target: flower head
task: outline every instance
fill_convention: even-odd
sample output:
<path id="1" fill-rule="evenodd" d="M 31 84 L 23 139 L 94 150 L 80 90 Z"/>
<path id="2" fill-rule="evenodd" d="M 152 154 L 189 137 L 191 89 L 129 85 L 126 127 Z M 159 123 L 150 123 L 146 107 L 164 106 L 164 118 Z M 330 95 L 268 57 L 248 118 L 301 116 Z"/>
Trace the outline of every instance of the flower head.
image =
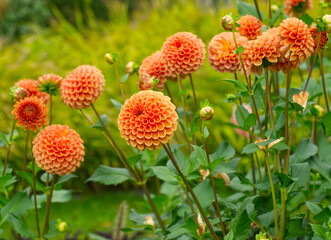
<path id="1" fill-rule="evenodd" d="M 238 54 L 235 54 L 234 52 L 236 48 L 232 32 L 224 32 L 213 37 L 209 44 L 208 51 L 209 56 L 208 59 L 212 67 L 216 70 L 222 72 L 229 72 L 234 73 L 241 69 L 241 65 L 240 60 Z M 237 33 L 235 33 L 236 42 L 238 46 L 242 46 L 247 40 L 246 38 L 241 36 Z"/>
<path id="2" fill-rule="evenodd" d="M 40 128 L 47 124 L 47 108 L 45 104 L 39 99 L 37 97 L 31 96 L 33 97 L 26 97 L 22 99 L 15 104 L 14 109 L 11 113 L 15 115 L 15 120 L 17 120 L 17 126 L 23 126 L 25 131 L 26 130 L 30 129 L 34 132 L 36 132 L 38 127 Z"/>
<path id="3" fill-rule="evenodd" d="M 234 22 L 233 18 L 229 15 L 224 16 L 221 20 L 221 23 L 224 29 L 227 30 L 231 31 L 233 28 L 234 26 Z"/>
<path id="4" fill-rule="evenodd" d="M 327 15 L 329 14 L 326 15 L 322 17 L 324 18 L 322 18 L 325 23 L 326 23 L 327 27 L 326 31 L 329 33 L 331 33 L 331 15 Z"/>
<path id="5" fill-rule="evenodd" d="M 80 137 L 78 133 L 68 127 L 68 126 L 56 124 L 46 127 L 39 132 L 33 141 L 33 154 L 35 158 L 37 165 L 47 172 L 51 174 L 55 174 L 60 175 L 69 174 L 75 171 L 77 167 L 79 167 L 81 163 L 84 159 L 85 152 L 84 151 L 83 141 Z"/>
<path id="6" fill-rule="evenodd" d="M 105 80 L 100 70 L 93 66 L 89 65 L 81 65 L 72 71 L 63 81 L 61 85 L 61 97 L 63 102 L 67 105 L 72 108 L 81 109 L 88 108 L 95 100 L 99 98 L 100 94 L 104 91 Z"/>
<path id="7" fill-rule="evenodd" d="M 200 111 L 200 118 L 203 120 L 207 121 L 212 119 L 215 113 L 214 114 L 214 110 L 213 108 L 209 106 L 207 106 L 203 107 Z"/>
<path id="8" fill-rule="evenodd" d="M 286 14 L 291 17 L 297 17 L 301 14 L 305 12 L 306 10 L 311 9 L 313 8 L 313 4 L 312 0 L 285 0 L 284 5 L 285 5 L 284 12 Z"/>
<path id="9" fill-rule="evenodd" d="M 12 96 L 15 101 L 18 101 L 24 98 L 29 96 L 29 92 L 23 88 L 17 86 L 13 87 L 15 88 L 12 93 Z"/>
<path id="10" fill-rule="evenodd" d="M 294 94 L 293 97 L 293 102 L 294 102 L 300 105 L 305 109 L 307 105 L 309 94 L 307 91 L 302 91 L 298 94 Z"/>
<path id="11" fill-rule="evenodd" d="M 282 22 L 278 28 L 278 34 L 281 39 L 281 46 L 280 50 L 286 60 L 299 62 L 299 63 L 310 57 L 314 50 L 315 45 L 314 40 L 311 35 L 308 26 L 301 20 L 297 18 L 287 18 Z"/>
<path id="12" fill-rule="evenodd" d="M 241 27 L 237 27 L 237 31 L 238 31 L 240 35 L 245 37 L 249 40 L 253 40 L 257 38 L 257 36 L 258 36 L 262 34 L 262 28 L 263 24 L 260 20 L 255 17 L 251 15 L 244 15 L 246 16 L 242 16 L 237 22 L 240 26 Z"/>
<path id="13" fill-rule="evenodd" d="M 144 90 L 152 90 L 153 88 L 154 83 L 154 79 L 149 76 L 149 75 L 145 73 L 141 75 L 138 83 L 139 87 L 139 88 L 141 91 Z"/>
<path id="14" fill-rule="evenodd" d="M 205 58 L 205 46 L 201 39 L 195 35 L 191 33 L 187 32 L 178 32 L 167 39 L 164 43 L 162 49 L 163 56 L 169 71 L 168 72 L 168 76 L 174 78 L 178 75 L 184 77 L 198 70 L 203 63 L 203 59 Z"/>
<path id="15" fill-rule="evenodd" d="M 325 45 L 326 45 L 329 39 L 326 31 L 318 32 L 318 30 L 316 26 L 312 25 L 309 29 L 311 35 L 314 40 L 315 48 L 316 50 L 318 46 L 319 49 L 324 49 Z M 319 41 L 319 45 L 318 43 Z"/>
<path id="16" fill-rule="evenodd" d="M 24 89 L 28 92 L 30 97 L 34 96 L 40 99 L 41 99 L 44 104 L 48 104 L 50 97 L 48 94 L 40 91 L 37 86 L 37 81 L 30 79 L 22 79 L 24 80 L 20 80 L 14 84 L 16 85 L 14 86 L 18 86 Z"/>
<path id="17" fill-rule="evenodd" d="M 139 69 L 139 74 L 141 79 L 142 78 L 144 74 L 148 74 L 150 77 L 154 77 L 159 80 L 158 85 L 157 83 L 156 88 L 162 91 L 164 83 L 166 80 L 167 71 L 167 67 L 163 58 L 162 51 L 158 51 L 144 59 Z"/>
<path id="18" fill-rule="evenodd" d="M 41 92 L 45 92 L 51 95 L 56 95 L 59 90 L 63 79 L 59 76 L 55 74 L 45 74 L 38 78 L 37 85 L 39 89 Z"/>
<path id="19" fill-rule="evenodd" d="M 164 96 L 162 92 L 157 92 L 150 90 L 144 90 L 146 91 L 141 91 L 133 95 L 130 99 L 126 100 L 118 117 L 118 123 L 121 135 L 126 141 L 134 147 L 141 150 L 147 149 L 152 150 L 158 148 L 163 144 L 166 144 L 173 134 L 177 127 L 177 122 L 178 116 L 175 110 L 175 105 L 171 103 L 170 98 L 166 96 Z"/>

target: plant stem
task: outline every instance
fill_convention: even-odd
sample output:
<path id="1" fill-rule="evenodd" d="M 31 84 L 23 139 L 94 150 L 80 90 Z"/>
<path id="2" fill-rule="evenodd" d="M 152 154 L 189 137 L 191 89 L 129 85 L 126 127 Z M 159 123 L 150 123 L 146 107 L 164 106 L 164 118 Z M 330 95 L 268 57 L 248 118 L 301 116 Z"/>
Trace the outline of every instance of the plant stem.
<path id="1" fill-rule="evenodd" d="M 35 161 L 33 156 L 32 149 L 33 134 L 32 131 L 30 135 L 31 139 L 31 154 L 32 170 L 33 186 L 34 204 L 36 219 L 36 224 L 37 228 L 38 236 L 42 236 L 41 235 L 39 224 L 38 208 L 37 204 L 36 189 L 35 170 Z M 29 129 L 28 132 L 30 132 Z"/>
<path id="2" fill-rule="evenodd" d="M 275 231 L 275 237 L 279 236 L 278 235 L 278 223 L 277 208 L 277 204 L 276 199 L 275 190 L 271 173 L 269 159 L 269 154 L 266 159 L 266 164 L 268 172 L 269 179 L 271 187 L 271 190 L 273 202 L 274 213 Z M 268 154 L 267 152 L 266 155 Z"/>
<path id="3" fill-rule="evenodd" d="M 171 99 L 173 102 L 174 100 L 171 93 L 171 92 L 166 82 L 165 81 L 164 85 L 168 94 L 168 95 Z"/>
<path id="4" fill-rule="evenodd" d="M 48 111 L 50 112 L 49 117 L 49 125 L 53 124 L 52 123 L 52 107 L 53 109 L 52 104 L 53 106 L 52 101 L 52 94 L 50 94 L 50 98 L 49 107 L 50 110 Z"/>
<path id="5" fill-rule="evenodd" d="M 198 109 L 198 103 L 196 95 L 193 81 L 191 73 L 189 76 L 190 78 L 191 86 L 193 94 L 195 105 L 195 106 L 196 109 L 194 110 L 198 111 L 199 107 Z"/>
<path id="6" fill-rule="evenodd" d="M 125 101 L 125 97 L 123 88 L 123 84 L 121 82 L 119 73 L 117 63 L 115 62 L 114 61 L 114 65 L 117 78 L 120 85 L 122 98 L 123 100 L 124 103 Z"/>
<path id="7" fill-rule="evenodd" d="M 286 101 L 285 118 L 285 142 L 287 145 L 289 140 L 288 137 L 288 128 L 289 108 L 289 93 L 291 78 L 290 61 L 288 61 L 288 69 L 286 85 Z M 287 158 L 285 158 L 284 161 L 283 172 L 288 173 L 288 165 Z M 291 57 L 291 54 L 290 55 Z"/>
<path id="8" fill-rule="evenodd" d="M 8 163 L 10 152 L 12 144 L 11 142 L 12 140 L 13 134 L 15 129 L 15 125 L 16 121 L 14 119 L 13 123 L 12 128 L 10 135 L 10 138 L 8 143 L 8 147 L 5 161 L 3 167 L 2 177 L 3 176 L 4 176 L 6 172 L 6 168 Z"/>
<path id="9" fill-rule="evenodd" d="M 285 227 L 286 213 L 286 188 L 281 188 L 281 213 L 280 230 L 280 239 L 283 239 L 285 231 Z"/>
<path id="10" fill-rule="evenodd" d="M 47 233 L 49 225 L 49 221 L 51 205 L 52 197 L 55 183 L 56 175 L 52 175 L 52 179 L 50 192 L 47 192 L 47 196 L 46 209 L 46 213 L 44 225 L 43 231 L 43 235 L 45 235 Z"/>
<path id="11" fill-rule="evenodd" d="M 199 201 L 189 183 L 179 167 L 177 163 L 169 145 L 169 143 L 166 145 L 163 144 L 163 146 L 168 155 L 170 159 L 174 165 L 177 171 L 181 177 L 185 184 L 187 188 L 195 202 L 204 220 L 210 231 L 213 236 L 213 238 L 217 240 L 219 239 L 210 223 L 208 218 Z"/>
<path id="12" fill-rule="evenodd" d="M 258 4 L 257 0 L 254 0 L 255 7 L 260 21 L 262 21 L 262 19 Z"/>
<path id="13" fill-rule="evenodd" d="M 198 223 L 197 218 L 196 212 L 195 211 L 191 200 L 186 187 L 185 185 L 183 186 L 185 194 L 189 204 L 191 210 L 194 217 L 194 221 L 197 223 Z"/>
<path id="14" fill-rule="evenodd" d="M 28 160 L 28 153 L 29 137 L 29 131 L 27 131 L 26 134 L 25 148 L 24 153 L 24 157 L 23 170 L 25 173 L 26 169 L 26 168 Z M 24 185 L 25 181 L 23 177 L 22 179 L 22 190 L 24 189 Z"/>
<path id="15" fill-rule="evenodd" d="M 326 90 L 325 81 L 324 75 L 323 64 L 323 50 L 319 53 L 320 67 L 320 71 L 322 79 L 323 90 L 325 101 L 326 107 L 328 112 L 330 112 L 329 104 L 328 102 L 328 98 Z"/>

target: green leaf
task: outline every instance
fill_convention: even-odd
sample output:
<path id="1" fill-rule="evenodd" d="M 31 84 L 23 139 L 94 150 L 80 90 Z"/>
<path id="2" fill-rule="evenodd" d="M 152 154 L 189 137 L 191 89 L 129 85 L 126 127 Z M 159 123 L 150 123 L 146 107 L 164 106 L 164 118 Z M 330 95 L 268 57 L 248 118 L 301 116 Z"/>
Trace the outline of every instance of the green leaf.
<path id="1" fill-rule="evenodd" d="M 277 173 L 274 174 L 278 177 L 279 181 L 280 179 L 281 186 L 282 188 L 286 188 L 288 186 L 292 183 L 294 182 L 294 180 L 290 178 L 287 174 L 277 172 Z"/>
<path id="2" fill-rule="evenodd" d="M 215 200 L 213 190 L 211 185 L 208 179 L 206 179 L 206 180 L 200 183 L 193 188 L 193 190 L 197 197 L 202 207 L 205 208 L 209 207 L 214 201 Z"/>
<path id="3" fill-rule="evenodd" d="M 125 75 L 121 77 L 120 82 L 123 83 L 127 80 L 130 74 L 128 73 L 126 74 Z"/>
<path id="4" fill-rule="evenodd" d="M 255 126 L 257 119 L 256 115 L 254 113 L 250 113 L 252 114 L 249 114 L 247 118 L 245 120 L 244 124 L 244 128 L 249 129 L 254 126 Z"/>
<path id="5" fill-rule="evenodd" d="M 55 186 L 59 185 L 66 182 L 71 179 L 76 178 L 77 178 L 77 176 L 73 174 L 67 174 L 69 175 L 64 175 L 59 178 L 59 179 L 55 184 Z"/>
<path id="6" fill-rule="evenodd" d="M 285 124 L 285 114 L 282 112 L 281 112 L 278 119 L 277 120 L 276 124 L 275 125 L 275 131 L 279 131 Z"/>
<path id="7" fill-rule="evenodd" d="M 213 161 L 208 165 L 208 169 L 212 172 L 214 171 L 215 167 L 219 164 L 224 161 L 224 158 L 219 158 Z"/>
<path id="8" fill-rule="evenodd" d="M 171 231 L 171 232 L 169 235 L 168 234 L 166 239 L 177 239 L 185 234 L 191 232 L 187 229 L 185 228 L 178 228 L 178 229 Z"/>
<path id="9" fill-rule="evenodd" d="M 190 130 L 188 134 L 190 138 L 191 137 L 195 134 L 195 133 L 199 131 L 199 125 L 198 123 L 199 115 L 197 116 L 195 116 L 192 121 L 190 126 Z M 182 127 L 184 125 L 183 123 Z"/>
<path id="10" fill-rule="evenodd" d="M 214 171 L 214 173 L 223 172 L 228 174 L 233 173 L 234 173 L 237 171 L 230 166 L 229 165 L 228 163 L 222 162 L 220 163 L 219 164 L 215 166 Z M 215 161 L 217 161 L 216 159 Z"/>
<path id="11" fill-rule="evenodd" d="M 209 135 L 209 132 L 207 126 L 205 126 L 203 132 L 204 138 L 207 139 Z"/>
<path id="12" fill-rule="evenodd" d="M 297 163 L 291 166 L 291 173 L 290 175 L 292 179 L 296 182 L 296 186 L 299 187 L 305 186 L 309 180 L 310 176 L 310 167 L 308 163 L 306 162 L 302 163 Z"/>
<path id="13" fill-rule="evenodd" d="M 284 5 L 278 9 L 273 15 L 270 20 L 270 23 L 268 24 L 272 25 L 274 24 L 282 12 L 285 7 L 285 5 Z"/>
<path id="14" fill-rule="evenodd" d="M 324 133 L 326 137 L 327 137 L 331 136 L 331 112 L 330 112 L 326 114 L 322 117 L 321 121 Z"/>
<path id="15" fill-rule="evenodd" d="M 234 84 L 235 87 L 238 91 L 243 92 L 248 92 L 248 88 L 243 82 L 235 80 L 225 79 L 227 80 L 221 80 L 224 81 L 229 82 L 233 84 Z"/>
<path id="16" fill-rule="evenodd" d="M 232 228 L 225 237 L 224 240 L 233 240 L 234 238 L 234 234 Z"/>
<path id="17" fill-rule="evenodd" d="M 170 171 L 167 167 L 163 166 L 152 166 L 151 168 L 157 177 L 162 180 L 166 182 L 168 182 L 172 184 L 176 184 L 177 182 L 176 176 L 174 172 Z"/>
<path id="18" fill-rule="evenodd" d="M 127 159 L 127 163 L 131 166 L 134 166 L 142 157 L 142 153 L 140 153 L 135 155 L 134 155 L 130 157 Z"/>
<path id="19" fill-rule="evenodd" d="M 305 201 L 306 205 L 309 210 L 310 211 L 315 215 L 316 215 L 322 211 L 322 208 L 317 205 L 317 204 L 313 202 Z"/>
<path id="20" fill-rule="evenodd" d="M 231 228 L 230 228 L 233 232 L 233 239 L 238 240 L 247 240 L 250 232 L 250 222 L 251 222 L 247 213 L 246 209 L 248 209 L 248 205 L 251 204 L 251 198 L 246 198 L 246 199 L 242 204 L 238 210 L 238 211 L 235 217 L 231 222 Z"/>
<path id="21" fill-rule="evenodd" d="M 313 231 L 315 235 L 320 237 L 324 239 L 327 239 L 326 233 L 327 231 L 322 225 L 318 224 L 314 224 L 310 223 L 310 227 L 311 226 Z"/>
<path id="22" fill-rule="evenodd" d="M 211 158 L 215 160 L 219 158 L 223 158 L 227 160 L 233 158 L 235 154 L 235 150 L 228 141 L 224 141 L 222 142 L 221 142 L 214 153 L 210 155 Z"/>
<path id="23" fill-rule="evenodd" d="M 207 167 L 208 167 L 208 162 L 206 154 L 204 150 L 200 147 L 193 145 L 194 150 L 193 151 L 191 154 L 190 159 L 192 159 L 194 161 L 199 161 L 202 166 Z"/>
<path id="24" fill-rule="evenodd" d="M 242 46 L 238 47 L 234 50 L 234 53 L 239 54 L 243 52 L 244 51 L 244 47 Z"/>
<path id="25" fill-rule="evenodd" d="M 307 159 L 316 154 L 318 150 L 317 146 L 312 143 L 309 139 L 303 139 L 298 146 L 294 154 L 296 154 L 295 155 L 299 162 L 301 162 Z"/>
<path id="26" fill-rule="evenodd" d="M 245 177 L 245 176 L 238 172 L 233 173 L 237 176 L 238 176 L 239 179 L 242 184 L 249 185 L 253 187 L 255 187 L 255 186 L 254 184 L 250 182 L 250 180 Z"/>
<path id="27" fill-rule="evenodd" d="M 264 176 L 263 180 L 257 183 L 256 186 L 257 189 L 263 191 L 267 190 L 271 188 L 270 181 L 268 176 Z M 272 175 L 272 179 L 275 186 L 276 184 L 277 183 L 279 179 L 273 174 Z"/>
<path id="28" fill-rule="evenodd" d="M 247 145 L 243 148 L 242 153 L 242 154 L 246 153 L 247 154 L 253 153 L 259 150 L 260 148 L 254 143 L 252 143 Z"/>
<path id="29" fill-rule="evenodd" d="M 8 219 L 12 224 L 15 231 L 23 237 L 26 238 L 34 239 L 36 236 L 36 234 L 30 229 L 29 228 L 27 224 L 21 216 L 13 215 L 15 214 L 10 214 Z"/>
<path id="30" fill-rule="evenodd" d="M 295 216 L 294 216 L 287 225 L 286 230 L 288 234 L 287 239 L 289 239 L 292 237 L 301 237 L 305 235 L 305 231 L 303 227 L 302 228 L 302 223 L 304 214 L 299 214 Z"/>
<path id="31" fill-rule="evenodd" d="M 308 14 L 304 14 L 300 16 L 299 19 L 300 19 L 304 22 L 309 26 L 314 22 L 314 19 Z"/>
<path id="32" fill-rule="evenodd" d="M 9 186 L 17 181 L 16 177 L 11 175 L 10 173 L 5 174 L 7 175 L 1 176 L 0 177 L 0 191 L 5 190 L 4 188 L 8 187 Z"/>
<path id="33" fill-rule="evenodd" d="M 190 161 L 188 161 L 183 153 L 177 148 L 175 148 L 174 151 L 174 155 L 178 165 L 179 165 L 180 170 L 183 172 L 184 176 L 188 176 L 190 173 L 190 169 L 191 165 Z M 174 172 L 178 173 L 177 172 L 177 171 L 173 165 Z M 173 166 L 172 162 L 171 163 Z"/>
<path id="34" fill-rule="evenodd" d="M 102 165 L 100 165 L 95 172 L 86 182 L 90 181 L 97 182 L 107 185 L 115 185 L 119 184 L 128 180 L 133 180 L 133 179 L 127 170 L 123 168 L 115 168 Z"/>
<path id="35" fill-rule="evenodd" d="M 246 3 L 246 2 L 241 1 L 237 0 L 237 7 L 239 12 L 241 16 L 250 15 L 254 16 L 259 19 L 258 13 L 254 5 Z M 263 21 L 264 18 L 265 20 L 265 16 L 262 11 L 259 11 Z"/>
<path id="36" fill-rule="evenodd" d="M 101 116 L 100 117 L 104 125 L 107 127 L 108 123 L 108 120 L 106 115 L 104 114 Z M 105 130 L 104 129 L 99 119 L 98 118 L 97 124 L 91 127 L 93 128 L 97 128 L 101 130 Z"/>
<path id="37" fill-rule="evenodd" d="M 262 214 L 258 217 L 258 218 L 263 226 L 265 226 L 268 230 L 269 228 L 274 222 L 274 212 L 273 210 L 266 213 Z"/>
<path id="38" fill-rule="evenodd" d="M 110 99 L 111 103 L 112 102 L 116 109 L 118 109 L 120 112 L 122 105 L 123 107 L 123 104 L 114 99 Z"/>
<path id="39" fill-rule="evenodd" d="M 22 171 L 18 171 L 18 174 L 27 181 L 30 185 L 31 186 L 33 187 L 33 177 L 31 173 L 26 172 Z M 45 193 L 46 191 L 46 187 L 39 181 L 37 180 L 39 179 L 35 179 L 36 186 L 36 190 L 39 191 L 41 191 Z"/>
<path id="40" fill-rule="evenodd" d="M 276 144 L 271 147 L 273 148 L 280 151 L 288 150 L 289 149 L 288 145 L 283 142 L 280 142 Z"/>
<path id="41" fill-rule="evenodd" d="M 24 215 L 31 206 L 32 203 L 28 196 L 26 192 L 17 192 L 11 200 L 1 209 L 0 214 L 1 212 L 1 217 L 4 218 L 8 217 L 8 215 L 12 213 L 12 214 L 19 215 Z"/>
<path id="42" fill-rule="evenodd" d="M 331 184 L 331 164 L 330 164 L 323 162 L 317 158 L 313 159 L 315 160 L 309 161 L 309 163 L 312 169 L 314 169 L 316 171 L 323 177 Z"/>

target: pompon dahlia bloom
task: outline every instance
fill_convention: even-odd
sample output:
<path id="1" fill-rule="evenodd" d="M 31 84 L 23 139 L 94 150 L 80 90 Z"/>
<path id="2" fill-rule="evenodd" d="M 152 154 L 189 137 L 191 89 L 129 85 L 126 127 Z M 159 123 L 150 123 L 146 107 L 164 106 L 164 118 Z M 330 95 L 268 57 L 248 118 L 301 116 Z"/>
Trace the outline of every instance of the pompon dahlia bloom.
<path id="1" fill-rule="evenodd" d="M 81 65 L 75 69 L 62 81 L 61 88 L 61 97 L 63 102 L 71 108 L 80 109 L 88 108 L 95 100 L 99 98 L 104 89 L 105 81 L 104 77 L 100 70 L 94 66 L 88 65 Z"/>
<path id="2" fill-rule="evenodd" d="M 26 130 L 30 129 L 34 132 L 36 132 L 38 127 L 40 128 L 47 124 L 47 108 L 45 104 L 39 99 L 33 96 L 31 97 L 26 97 L 17 102 L 14 106 L 14 110 L 12 112 L 13 115 L 15 115 L 15 120 L 17 120 L 17 126 L 23 126 L 25 131 Z"/>
<path id="3" fill-rule="evenodd" d="M 55 74 L 44 74 L 38 78 L 37 85 L 40 91 L 45 92 L 49 94 L 55 95 L 60 87 L 63 79 L 59 76 Z"/>
<path id="4" fill-rule="evenodd" d="M 51 125 L 46 127 L 39 132 L 33 141 L 33 149 L 32 149 L 37 165 L 47 172 L 51 174 L 55 174 L 60 175 L 69 174 L 75 171 L 77 167 L 79 167 L 81 163 L 84 159 L 85 152 L 84 151 L 83 141 L 80 137 L 78 133 L 68 127 L 68 126 L 56 124 L 58 125 Z"/>
<path id="5" fill-rule="evenodd" d="M 150 77 L 154 77 L 159 80 L 158 84 L 155 87 L 160 90 L 161 90 L 162 92 L 164 83 L 166 80 L 167 71 L 167 67 L 163 58 L 162 51 L 158 51 L 144 59 L 139 69 L 139 74 L 141 79 L 142 78 L 144 74 L 148 74 Z"/>
<path id="6" fill-rule="evenodd" d="M 265 63 L 272 64 L 276 63 L 281 56 L 280 51 L 280 45 L 281 39 L 278 37 L 276 28 L 272 28 L 265 32 L 255 40 L 248 41 L 244 43 L 244 51 L 242 54 L 242 58 L 245 65 L 245 69 L 249 72 L 256 73 L 261 76 L 263 69 L 262 63 L 265 61 Z"/>
<path id="7" fill-rule="evenodd" d="M 145 148 L 152 150 L 160 147 L 162 143 L 166 144 L 173 134 L 173 133 L 177 128 L 177 122 L 178 116 L 175 110 L 176 108 L 169 97 L 164 96 L 162 92 L 157 92 L 150 90 L 144 90 L 146 91 L 141 91 L 133 95 L 130 99 L 126 100 L 121 109 L 118 119 L 119 128 L 121 135 L 127 142 L 137 149 L 144 150 Z"/>
<path id="8" fill-rule="evenodd" d="M 310 57 L 314 50 L 315 45 L 314 40 L 311 35 L 308 26 L 301 20 L 297 18 L 287 18 L 282 22 L 278 28 L 278 34 L 281 39 L 281 48 L 280 50 L 286 60 L 301 62 Z"/>
<path id="9" fill-rule="evenodd" d="M 234 52 L 236 48 L 232 32 L 223 32 L 213 37 L 209 44 L 208 51 L 208 55 L 209 55 L 208 59 L 212 67 L 216 70 L 220 72 L 229 72 L 234 73 L 241 69 L 241 65 L 240 60 L 238 54 L 235 54 Z M 236 42 L 238 46 L 242 46 L 247 40 L 246 38 L 241 36 L 237 33 L 235 33 Z"/>
<path id="10" fill-rule="evenodd" d="M 253 40 L 257 38 L 257 36 L 258 36 L 262 34 L 262 28 L 263 24 L 260 20 L 255 17 L 251 15 L 247 15 L 240 17 L 240 18 L 237 22 L 240 26 L 241 27 L 237 27 L 237 31 L 238 31 L 240 35 L 245 37 L 249 40 Z"/>
<path id="11" fill-rule="evenodd" d="M 30 79 L 22 79 L 15 83 L 15 86 L 18 86 L 24 89 L 28 92 L 30 97 L 34 96 L 40 99 L 41 99 L 44 104 L 48 104 L 50 97 L 48 94 L 40 91 L 37 86 L 37 81 Z"/>
<path id="12" fill-rule="evenodd" d="M 310 33 L 314 40 L 315 48 L 316 50 L 318 45 L 319 49 L 324 49 L 324 48 L 327 43 L 329 39 L 326 31 L 322 31 L 321 34 L 321 36 L 319 36 L 320 34 L 318 31 L 316 26 L 312 25 L 309 29 Z M 318 44 L 319 41 L 319 46 Z"/>
<path id="13" fill-rule="evenodd" d="M 205 46 L 201 39 L 195 35 L 191 33 L 187 32 L 178 32 L 167 39 L 164 43 L 162 49 L 163 57 L 165 61 L 168 68 L 168 75 L 170 78 L 174 78 L 178 75 L 184 77 L 198 70 L 203 63 L 203 59 L 205 58 Z"/>
<path id="14" fill-rule="evenodd" d="M 286 14 L 291 17 L 297 17 L 301 14 L 305 12 L 306 10 L 314 8 L 313 7 L 313 1 L 311 0 L 285 0 L 284 5 L 285 5 L 284 12 Z"/>

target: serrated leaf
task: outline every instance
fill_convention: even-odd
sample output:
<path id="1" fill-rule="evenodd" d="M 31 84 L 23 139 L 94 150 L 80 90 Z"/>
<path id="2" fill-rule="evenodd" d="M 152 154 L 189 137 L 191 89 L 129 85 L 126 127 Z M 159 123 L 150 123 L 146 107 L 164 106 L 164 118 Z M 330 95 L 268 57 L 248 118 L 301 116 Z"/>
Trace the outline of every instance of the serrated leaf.
<path id="1" fill-rule="evenodd" d="M 257 11 L 254 5 L 241 1 L 237 0 L 237 7 L 239 12 L 241 16 L 250 15 L 254 16 L 259 19 L 259 16 Z M 262 20 L 265 19 L 265 16 L 261 10 L 260 9 L 260 14 L 262 18 Z"/>
<path id="2" fill-rule="evenodd" d="M 135 155 L 134 155 L 130 157 L 127 159 L 127 163 L 131 166 L 134 166 L 142 157 L 142 153 L 140 153 Z"/>
<path id="3" fill-rule="evenodd" d="M 13 215 L 15 214 L 10 214 L 8 220 L 8 221 L 12 223 L 14 230 L 23 237 L 25 238 L 29 238 L 33 239 L 37 236 L 36 235 L 31 229 L 30 230 L 27 224 L 21 216 Z"/>
<path id="4" fill-rule="evenodd" d="M 70 180 L 70 179 L 77 178 L 77 176 L 73 174 L 67 174 L 69 175 L 65 175 L 61 176 L 55 184 L 55 186 L 59 185 L 66 182 Z"/>
<path id="5" fill-rule="evenodd" d="M 327 239 L 326 232 L 327 231 L 322 225 L 318 224 L 314 224 L 310 223 L 309 225 L 311 226 L 314 233 L 316 235 L 324 239 Z"/>
<path id="6" fill-rule="evenodd" d="M 222 141 L 224 142 L 221 142 L 214 153 L 209 156 L 214 160 L 220 158 L 224 158 L 226 160 L 233 158 L 235 154 L 235 149 L 231 146 L 230 142 L 226 141 Z"/>
<path id="7" fill-rule="evenodd" d="M 17 192 L 14 196 L 1 210 L 1 217 L 4 218 L 8 217 L 9 214 L 22 215 L 26 213 L 29 208 L 30 208 L 32 203 L 28 196 L 26 192 Z"/>
<path id="8" fill-rule="evenodd" d="M 200 183 L 193 188 L 193 190 L 197 197 L 202 207 L 205 208 L 209 207 L 214 201 L 215 200 L 213 190 L 208 178 L 206 180 Z"/>
<path id="9" fill-rule="evenodd" d="M 192 161 L 196 161 L 201 162 L 199 163 L 205 167 L 209 166 L 208 165 L 208 161 L 207 158 L 206 153 L 201 147 L 195 146 L 193 145 L 194 150 L 193 151 L 191 154 L 190 159 L 194 160 Z"/>
<path id="10" fill-rule="evenodd" d="M 128 180 L 133 180 L 133 179 L 127 170 L 123 168 L 115 168 L 102 165 L 100 165 L 92 176 L 86 180 L 86 182 L 90 181 L 97 182 L 107 185 L 117 185 Z"/>
<path id="11" fill-rule="evenodd" d="M 283 188 L 286 188 L 288 186 L 292 183 L 294 182 L 294 180 L 290 178 L 287 174 L 277 172 L 276 174 L 275 172 L 275 174 L 279 180 L 281 184 L 282 189 Z"/>
<path id="12" fill-rule="evenodd" d="M 231 80 L 227 79 L 225 80 L 221 80 L 224 81 L 229 82 L 233 84 L 234 84 L 235 87 L 238 91 L 243 92 L 248 92 L 248 88 L 243 82 L 235 80 Z"/>
<path id="13" fill-rule="evenodd" d="M 118 109 L 120 112 L 122 105 L 123 107 L 123 104 L 114 99 L 110 99 L 111 103 L 112 102 L 116 109 Z"/>
<path id="14" fill-rule="evenodd" d="M 302 163 L 297 163 L 291 166 L 291 173 L 290 175 L 293 180 L 295 180 L 296 183 L 295 183 L 297 187 L 301 187 L 306 185 L 309 180 L 310 176 L 310 167 L 308 163 L 306 162 Z"/>
<path id="15" fill-rule="evenodd" d="M 309 210 L 310 211 L 315 215 L 316 215 L 322 211 L 322 208 L 317 205 L 316 203 L 307 201 L 305 202 L 307 207 Z"/>
<path id="16" fill-rule="evenodd" d="M 33 177 L 31 173 L 26 172 L 22 171 L 18 171 L 18 174 L 27 181 L 30 185 L 31 186 L 33 187 Z M 37 191 L 41 191 L 45 193 L 46 191 L 46 187 L 39 181 L 37 180 L 39 179 L 35 179 L 36 189 Z"/>
<path id="17" fill-rule="evenodd" d="M 330 112 L 326 114 L 322 117 L 321 121 L 324 133 L 326 137 L 327 137 L 331 136 L 331 112 Z"/>
<path id="18" fill-rule="evenodd" d="M 318 150 L 317 146 L 312 143 L 309 139 L 303 139 L 298 146 L 294 154 L 296 154 L 295 155 L 299 162 L 301 162 L 316 154 Z"/>
<path id="19" fill-rule="evenodd" d="M 174 172 L 170 171 L 167 167 L 163 166 L 152 166 L 151 168 L 157 177 L 162 180 L 166 182 L 168 182 L 172 184 L 176 184 L 177 182 L 176 176 Z"/>
<path id="20" fill-rule="evenodd" d="M 241 153 L 244 154 L 244 153 L 248 154 L 253 153 L 259 150 L 260 148 L 254 143 L 250 143 L 252 144 L 249 144 L 245 146 L 244 147 Z"/>

